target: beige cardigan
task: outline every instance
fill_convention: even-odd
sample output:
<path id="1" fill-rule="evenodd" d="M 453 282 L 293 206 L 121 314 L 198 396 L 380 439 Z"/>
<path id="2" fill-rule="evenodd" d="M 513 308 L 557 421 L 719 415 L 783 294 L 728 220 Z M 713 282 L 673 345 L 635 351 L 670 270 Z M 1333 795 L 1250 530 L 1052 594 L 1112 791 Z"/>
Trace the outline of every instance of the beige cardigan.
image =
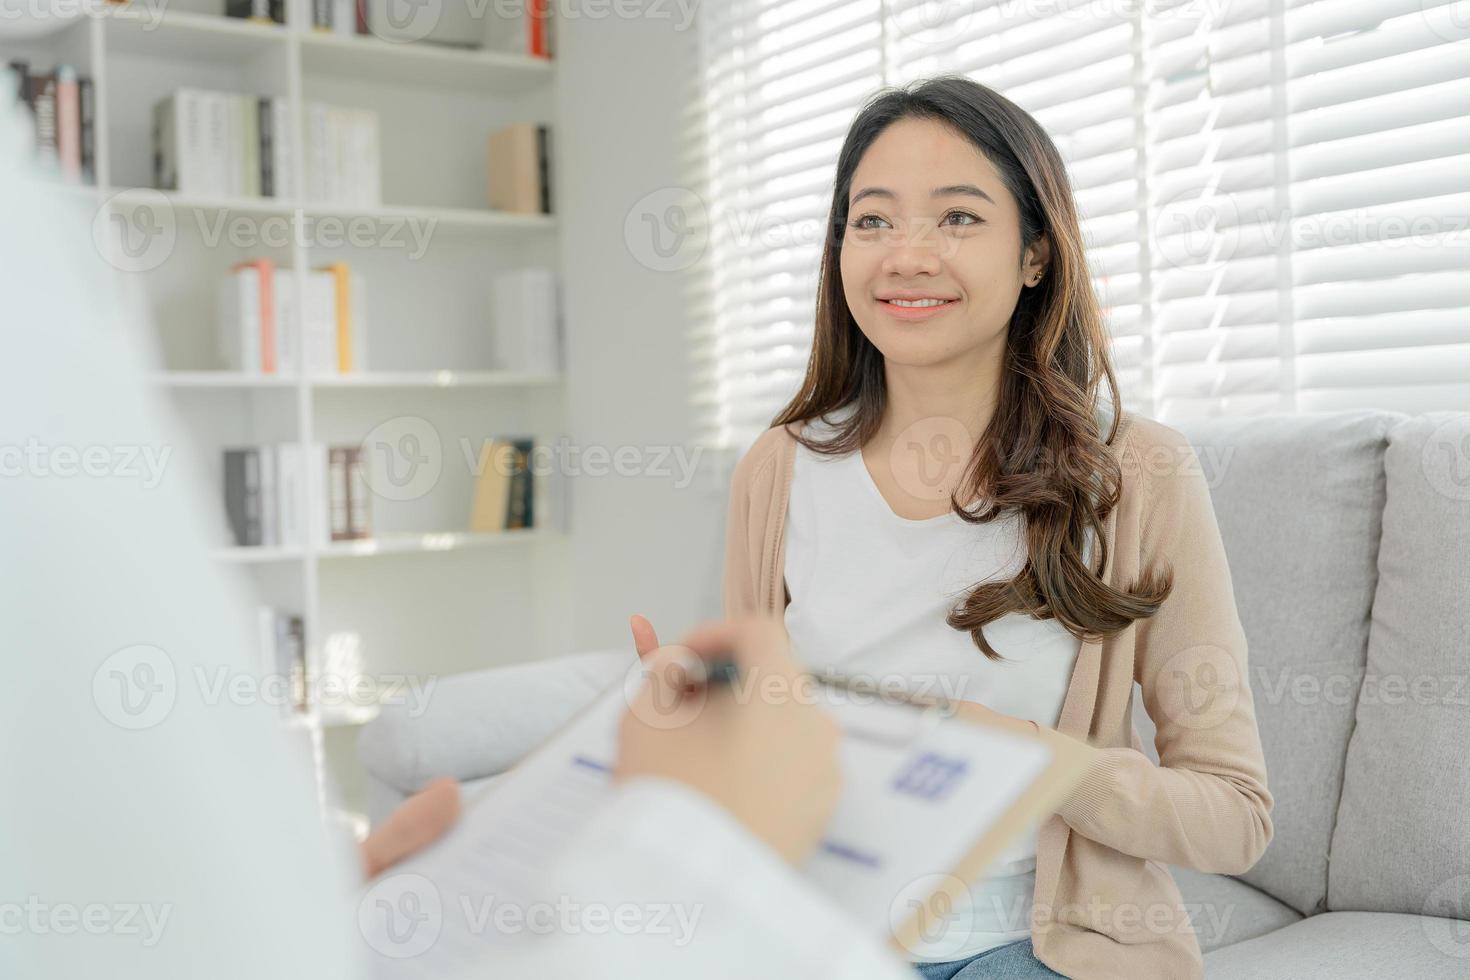
<path id="1" fill-rule="evenodd" d="M 1056 730 L 1089 746 L 1091 764 L 1081 784 L 1039 828 L 1032 926 L 1033 952 L 1044 964 L 1073 979 L 1184 980 L 1203 976 L 1201 951 L 1168 865 L 1239 875 L 1257 862 L 1272 837 L 1272 804 L 1247 675 L 1247 645 L 1235 604 L 1225 552 L 1198 457 L 1180 431 L 1125 411 L 1110 450 L 1122 466 L 1122 498 L 1105 523 L 1108 559 L 1102 580 L 1116 587 L 1133 584 L 1141 569 L 1161 562 L 1174 570 L 1174 588 L 1157 613 L 1100 642 L 1081 644 Z M 725 615 L 784 615 L 784 529 L 796 443 L 787 427 L 773 427 L 761 435 L 737 465 L 732 479 L 724 574 Z M 1156 725 L 1160 766 L 1144 755 L 1131 715 L 1133 682 L 1141 684 L 1146 709 Z"/>

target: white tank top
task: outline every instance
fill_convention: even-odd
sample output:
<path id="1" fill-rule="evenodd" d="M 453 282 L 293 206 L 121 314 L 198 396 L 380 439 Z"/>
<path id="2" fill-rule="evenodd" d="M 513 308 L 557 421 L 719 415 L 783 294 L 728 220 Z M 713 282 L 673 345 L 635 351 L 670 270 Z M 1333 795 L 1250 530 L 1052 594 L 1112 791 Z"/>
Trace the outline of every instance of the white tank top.
<path id="1" fill-rule="evenodd" d="M 1080 642 L 1053 619 L 1038 620 L 1013 612 L 985 626 L 986 639 L 1007 662 L 990 661 L 974 644 L 970 634 L 947 626 L 946 616 L 978 582 L 1012 578 L 1024 565 L 1026 556 L 1020 516 L 1010 514 L 983 525 L 966 524 L 952 512 L 922 521 L 896 516 L 870 476 L 860 452 L 838 457 L 820 455 L 797 445 L 786 526 L 785 582 L 791 598 L 784 619 L 796 655 L 810 669 L 831 668 L 876 681 L 899 679 L 911 689 L 984 704 L 996 711 L 1051 727 L 1057 723 Z M 1033 825 L 971 887 L 971 906 L 954 910 L 946 926 L 910 952 L 915 960 L 951 961 L 1029 936 L 1037 835 Z M 824 423 L 809 423 L 807 433 L 831 432 Z"/>

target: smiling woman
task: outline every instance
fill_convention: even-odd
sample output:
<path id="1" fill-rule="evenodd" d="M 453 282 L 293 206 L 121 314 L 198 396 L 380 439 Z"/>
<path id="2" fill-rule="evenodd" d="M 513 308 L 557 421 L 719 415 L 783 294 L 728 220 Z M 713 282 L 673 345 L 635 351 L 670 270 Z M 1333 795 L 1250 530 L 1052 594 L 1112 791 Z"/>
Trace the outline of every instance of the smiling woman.
<path id="1" fill-rule="evenodd" d="M 916 687 L 940 679 L 1005 722 L 1023 719 L 1045 736 L 1088 742 L 1090 772 L 1051 818 L 1018 841 L 968 887 L 968 902 L 906 949 L 925 976 L 947 980 L 1113 976 L 1200 977 L 1201 955 L 1166 864 L 1244 871 L 1271 839 L 1270 796 L 1247 684 L 1230 685 L 1229 711 L 1207 727 L 1178 723 L 1160 679 L 1188 675 L 1199 657 L 1209 677 L 1246 677 L 1245 645 L 1206 488 L 1177 474 L 1145 480 L 1136 464 L 1141 453 L 1189 445 L 1178 431 L 1122 410 L 1099 299 L 1094 292 L 1069 176 L 1053 141 L 1031 116 L 1003 96 L 965 77 L 943 76 L 880 92 L 859 111 L 840 150 L 820 274 L 813 345 L 803 384 L 737 466 L 731 489 L 725 580 L 726 614 L 756 611 L 779 616 L 807 667 L 892 677 Z M 1142 754 L 1128 708 L 1136 681 L 1162 736 L 1158 767 Z"/>

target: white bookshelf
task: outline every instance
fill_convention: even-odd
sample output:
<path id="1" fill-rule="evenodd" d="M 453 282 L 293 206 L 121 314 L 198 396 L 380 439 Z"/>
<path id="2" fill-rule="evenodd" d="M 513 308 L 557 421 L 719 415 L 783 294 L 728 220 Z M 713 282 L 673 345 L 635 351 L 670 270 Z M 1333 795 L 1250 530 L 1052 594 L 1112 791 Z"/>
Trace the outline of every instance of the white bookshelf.
<path id="1" fill-rule="evenodd" d="M 567 560 L 565 514 L 544 512 L 560 495 L 539 487 L 537 528 L 489 534 L 466 530 L 473 483 L 469 450 L 498 434 L 527 434 L 549 443 L 564 429 L 561 376 L 503 371 L 490 359 L 488 281 L 494 272 L 521 266 L 561 267 L 555 216 L 500 213 L 486 207 L 486 139 L 498 127 L 523 120 L 555 124 L 555 63 L 529 56 L 331 35 L 309 30 L 306 4 L 288 0 L 288 25 L 265 25 L 224 17 L 224 0 L 179 0 L 162 10 L 110 8 L 54 25 L 39 37 L 0 36 L 0 55 L 42 71 L 68 63 L 95 83 L 95 186 L 68 190 L 98 209 L 101 220 L 135 220 L 140 209 L 166 207 L 176 233 L 170 252 L 158 266 L 134 272 L 122 255 L 110 255 L 151 306 L 163 363 L 154 380 L 180 406 L 198 466 L 213 477 L 208 504 L 221 516 L 211 555 L 246 578 L 260 601 L 303 616 L 308 648 L 318 652 L 329 633 L 346 630 L 360 634 L 368 674 L 440 674 L 544 655 L 562 617 Z M 351 208 L 302 200 L 205 197 L 152 190 L 151 113 L 156 102 L 183 86 L 285 98 L 293 111 L 294 147 L 303 148 L 303 106 L 314 101 L 376 110 L 381 125 L 382 204 Z M 375 500 L 372 538 L 324 543 L 312 535 L 298 547 L 233 547 L 225 527 L 220 455 L 226 447 L 276 443 L 356 444 L 387 418 L 425 419 L 442 439 L 443 474 L 432 490 L 413 500 Z M 278 375 L 223 371 L 214 356 L 216 289 L 232 264 L 266 256 L 302 284 L 312 267 L 345 260 L 365 280 L 368 367 L 355 373 L 312 377 L 287 364 Z M 318 763 L 336 776 L 349 812 L 337 816 L 356 826 L 362 783 L 352 751 L 352 733 L 378 709 L 315 711 L 286 722 L 309 736 Z M 428 229 L 421 255 L 389 246 L 326 242 L 312 231 L 326 219 Z M 260 229 L 270 220 L 291 232 L 282 245 L 208 236 L 223 218 Z M 306 187 L 302 151 L 294 155 L 294 187 Z"/>

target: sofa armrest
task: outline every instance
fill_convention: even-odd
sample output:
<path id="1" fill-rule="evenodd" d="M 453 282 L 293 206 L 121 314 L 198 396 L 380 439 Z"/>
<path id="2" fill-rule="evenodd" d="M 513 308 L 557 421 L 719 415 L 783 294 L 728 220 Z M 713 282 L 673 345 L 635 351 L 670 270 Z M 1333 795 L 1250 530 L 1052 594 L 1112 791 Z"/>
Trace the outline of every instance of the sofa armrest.
<path id="1" fill-rule="evenodd" d="M 439 677 L 423 705 L 385 705 L 378 717 L 363 727 L 357 742 L 357 754 L 380 801 L 373 809 L 381 809 L 388 790 L 408 795 L 436 776 L 450 776 L 462 782 L 481 779 L 506 771 L 632 667 L 637 659 L 632 650 L 606 650 L 566 655 L 552 659 Z"/>

